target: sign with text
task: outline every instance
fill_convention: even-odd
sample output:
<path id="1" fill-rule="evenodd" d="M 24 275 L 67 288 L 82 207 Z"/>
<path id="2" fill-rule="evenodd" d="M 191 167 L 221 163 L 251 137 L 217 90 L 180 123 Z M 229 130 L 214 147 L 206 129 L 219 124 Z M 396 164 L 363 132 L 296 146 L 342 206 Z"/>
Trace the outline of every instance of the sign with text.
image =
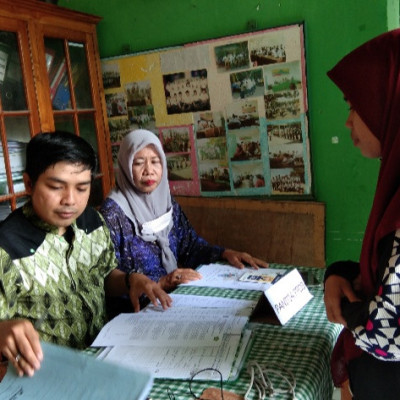
<path id="1" fill-rule="evenodd" d="M 273 285 L 271 287 L 264 291 L 264 293 L 280 322 L 283 326 L 287 322 L 299 311 L 304 307 L 313 296 L 312 296 L 297 269 L 294 269 L 281 278 Z"/>

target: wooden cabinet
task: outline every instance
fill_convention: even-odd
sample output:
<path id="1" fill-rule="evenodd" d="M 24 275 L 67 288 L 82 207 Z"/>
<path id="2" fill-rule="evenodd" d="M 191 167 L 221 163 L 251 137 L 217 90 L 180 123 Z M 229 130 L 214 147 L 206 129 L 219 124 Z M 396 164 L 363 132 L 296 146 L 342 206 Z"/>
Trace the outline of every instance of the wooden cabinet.
<path id="1" fill-rule="evenodd" d="M 92 191 L 91 204 L 97 206 L 107 194 L 113 183 L 111 150 L 102 82 L 102 78 L 96 34 L 96 25 L 100 21 L 99 17 L 73 11 L 36 0 L 0 0 L 0 136 L 1 140 L 0 155 L 0 220 L 25 201 L 26 194 L 22 182 L 22 175 L 25 164 L 25 145 L 31 137 L 40 132 L 48 132 L 57 129 L 71 131 L 84 138 L 91 143 L 98 155 L 99 165 Z"/>

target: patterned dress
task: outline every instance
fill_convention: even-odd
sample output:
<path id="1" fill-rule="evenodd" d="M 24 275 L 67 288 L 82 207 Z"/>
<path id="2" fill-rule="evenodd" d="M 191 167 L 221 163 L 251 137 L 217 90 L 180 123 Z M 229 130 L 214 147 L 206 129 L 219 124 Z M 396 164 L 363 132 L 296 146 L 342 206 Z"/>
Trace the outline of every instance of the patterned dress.
<path id="1" fill-rule="evenodd" d="M 161 277 L 166 275 L 167 273 L 161 262 L 161 249 L 155 242 L 147 242 L 136 235 L 134 224 L 127 218 L 125 214 L 119 206 L 114 200 L 107 198 L 101 208 L 101 212 L 110 230 L 113 243 L 114 243 L 116 255 L 119 263 L 118 268 L 125 272 L 130 272 L 132 271 L 144 274 L 154 281 L 158 282 Z M 178 263 L 179 267 L 195 268 L 200 265 L 217 261 L 221 259 L 224 248 L 211 245 L 197 234 L 189 222 L 178 203 L 172 198 L 173 212 L 173 226 L 169 234 L 169 240 L 172 251 Z"/>
<path id="2" fill-rule="evenodd" d="M 379 264 L 376 292 L 374 297 L 351 303 L 344 301 L 342 305 L 342 313 L 355 339 L 356 345 L 369 354 L 380 360 L 389 361 L 400 361 L 400 229 L 382 239 L 379 246 L 381 253 Z M 333 263 L 325 272 L 325 280 L 332 275 L 339 275 L 351 281 L 355 279 L 359 273 L 359 264 L 351 261 Z"/>

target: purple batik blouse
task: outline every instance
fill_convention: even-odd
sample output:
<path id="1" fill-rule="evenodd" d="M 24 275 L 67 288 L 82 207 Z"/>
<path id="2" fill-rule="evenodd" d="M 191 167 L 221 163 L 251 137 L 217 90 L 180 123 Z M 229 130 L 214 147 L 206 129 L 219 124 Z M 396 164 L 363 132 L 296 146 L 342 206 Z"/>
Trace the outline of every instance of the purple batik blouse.
<path id="1" fill-rule="evenodd" d="M 136 234 L 134 225 L 115 201 L 108 197 L 104 202 L 100 210 L 105 220 L 110 231 L 112 240 L 114 244 L 119 269 L 127 273 L 131 271 L 144 274 L 154 281 L 158 282 L 161 277 L 166 275 L 167 273 L 161 262 L 161 248 L 154 242 L 147 242 L 142 239 Z M 172 197 L 173 215 L 173 226 L 169 234 L 170 247 L 178 263 L 178 268 L 190 268 L 194 269 L 200 265 L 215 262 L 221 259 L 224 247 L 210 245 L 206 240 L 197 235 L 178 203 Z"/>

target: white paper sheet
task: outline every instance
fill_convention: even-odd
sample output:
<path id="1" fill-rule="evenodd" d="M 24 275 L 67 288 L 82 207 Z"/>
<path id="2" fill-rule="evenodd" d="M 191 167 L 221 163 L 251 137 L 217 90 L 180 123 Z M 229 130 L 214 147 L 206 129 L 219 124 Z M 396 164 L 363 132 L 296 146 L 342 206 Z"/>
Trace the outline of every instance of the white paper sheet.
<path id="1" fill-rule="evenodd" d="M 251 313 L 256 305 L 258 300 L 249 300 L 225 298 L 221 297 L 180 294 L 172 294 L 170 296 L 173 302 L 171 310 L 178 308 L 205 308 L 209 309 L 222 308 L 224 313 L 228 312 L 233 315 L 242 316 L 250 316 Z M 161 310 L 161 306 L 156 307 L 151 303 L 141 312 L 157 312 Z"/>
<path id="2" fill-rule="evenodd" d="M 211 264 L 203 265 L 196 270 L 202 275 L 202 279 L 196 281 L 192 281 L 186 284 L 182 284 L 182 286 L 186 285 L 191 286 L 212 287 L 236 289 L 249 290 L 254 290 L 263 291 L 272 286 L 272 282 L 261 282 L 255 281 L 251 282 L 241 281 L 240 278 L 245 274 L 263 274 L 261 273 L 272 275 L 279 274 L 283 274 L 288 271 L 285 269 L 275 269 L 269 268 L 256 270 L 251 268 L 238 269 L 226 264 L 214 263 L 216 264 Z"/>
<path id="3" fill-rule="evenodd" d="M 216 309 L 196 308 L 171 308 L 165 311 L 132 313 L 119 315 L 105 325 L 92 344 L 93 347 L 101 347 L 123 345 L 139 345 L 144 346 L 149 345 L 157 347 L 168 346 L 219 346 L 224 333 L 240 334 L 247 322 L 247 317 L 237 316 L 232 316 L 230 312 L 220 308 Z"/>
<path id="4" fill-rule="evenodd" d="M 142 369 L 146 370 L 156 378 L 179 379 L 189 379 L 197 372 L 205 368 L 214 368 L 220 371 L 224 380 L 227 380 L 230 376 L 241 337 L 240 335 L 225 335 L 219 346 L 204 346 L 198 347 L 194 346 L 166 347 L 161 348 L 136 346 L 116 346 L 110 349 L 105 358 L 108 361 L 128 366 L 135 365 Z M 196 379 L 208 380 L 220 380 L 219 374 L 210 372 L 204 372 L 197 376 Z"/>

